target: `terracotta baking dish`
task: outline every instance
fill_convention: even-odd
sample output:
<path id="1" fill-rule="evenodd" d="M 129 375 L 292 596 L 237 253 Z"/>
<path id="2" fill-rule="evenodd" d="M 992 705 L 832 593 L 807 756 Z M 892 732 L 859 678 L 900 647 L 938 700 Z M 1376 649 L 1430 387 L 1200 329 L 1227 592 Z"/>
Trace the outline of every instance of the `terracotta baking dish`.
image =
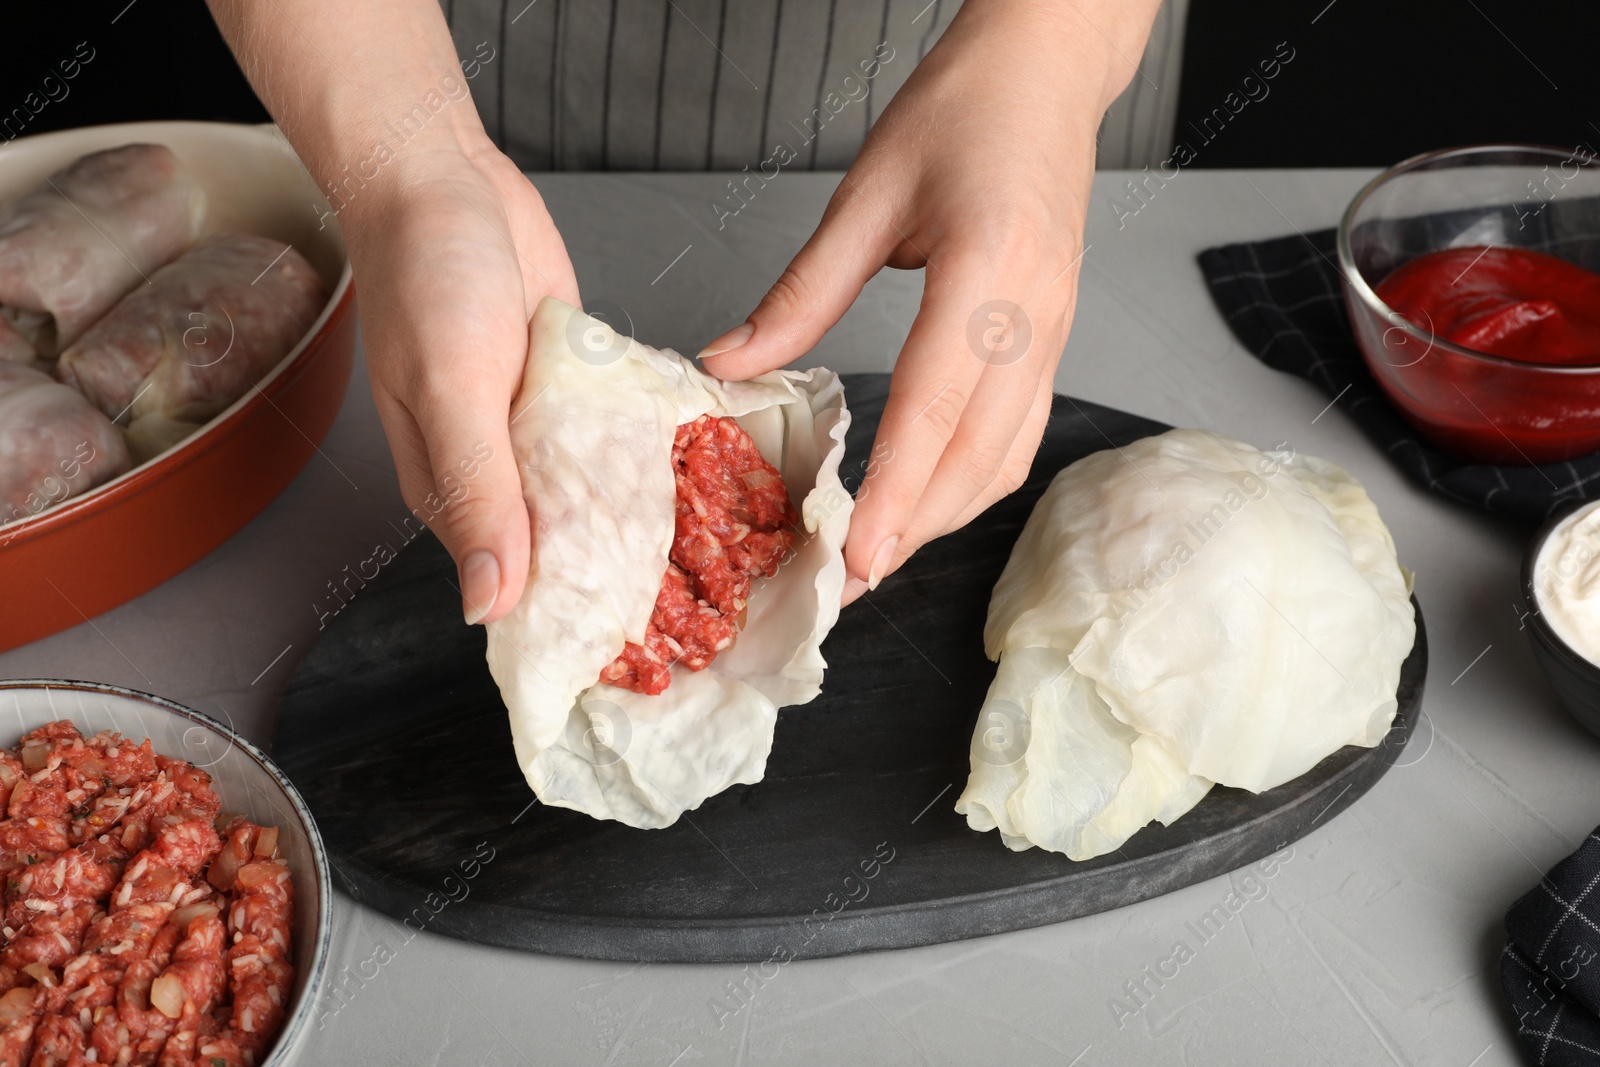
<path id="1" fill-rule="evenodd" d="M 18 195 L 84 153 L 134 142 L 164 143 L 185 161 L 208 191 L 207 231 L 244 230 L 291 243 L 320 273 L 333 295 L 307 335 L 259 385 L 183 443 L 100 487 L 0 529 L 0 650 L 9 649 L 82 622 L 148 591 L 206 555 L 251 520 L 293 480 L 328 432 L 343 402 L 352 366 L 356 324 L 351 278 L 342 237 L 326 200 L 275 128 L 199 122 L 153 122 L 90 127 L 17 139 L 0 149 L 0 201 Z"/>

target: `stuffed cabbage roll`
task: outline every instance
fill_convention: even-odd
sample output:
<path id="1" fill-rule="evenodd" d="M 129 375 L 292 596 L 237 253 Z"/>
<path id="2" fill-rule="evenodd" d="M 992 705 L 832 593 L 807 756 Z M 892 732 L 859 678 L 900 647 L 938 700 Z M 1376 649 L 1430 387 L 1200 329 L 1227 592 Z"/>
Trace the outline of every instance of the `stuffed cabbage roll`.
<path id="1" fill-rule="evenodd" d="M 131 458 L 118 428 L 76 392 L 36 369 L 14 363 L 0 363 L 0 524 L 31 517 L 50 506 L 111 479 L 129 468 Z"/>
<path id="2" fill-rule="evenodd" d="M 1321 459 L 1269 452 L 1205 431 L 1177 430 L 1083 458 L 1059 473 L 1034 508 L 992 595 L 985 631 L 985 652 L 1000 663 L 971 742 L 971 776 L 955 807 L 975 830 L 998 829 L 1008 848 L 1041 846 L 1080 861 L 1112 851 L 1152 819 L 1169 824 L 1192 808 L 1216 783 L 1260 793 L 1299 776 L 1343 745 L 1375 746 L 1391 726 L 1400 671 L 1417 633 L 1407 577 L 1397 561 L 1394 543 L 1366 492 L 1346 471 Z"/>
<path id="3" fill-rule="evenodd" d="M 676 353 L 648 348 L 562 302 L 546 297 L 531 321 L 529 355 L 510 430 L 533 527 L 528 587 L 512 614 L 488 628 L 487 659 L 509 711 L 516 758 L 541 801 L 646 828 L 666 826 L 730 784 L 759 782 L 771 747 L 778 706 L 807 703 L 819 693 L 825 665 L 819 646 L 837 618 L 845 576 L 842 548 L 853 504 L 838 475 L 849 418 L 838 376 L 829 371 L 773 372 L 745 382 L 719 382 Z"/>
<path id="4" fill-rule="evenodd" d="M 57 377 L 78 389 L 106 415 L 127 424 L 136 459 L 141 461 L 184 438 L 243 395 L 299 342 L 324 307 L 329 294 L 319 275 L 298 252 L 278 241 L 249 234 L 216 234 L 204 239 L 129 294 L 60 356 Z"/>
<path id="5" fill-rule="evenodd" d="M 50 177 L 36 189 L 0 209 L 0 314 L 7 328 L 0 330 L 0 359 L 54 358 L 137 284 L 188 248 L 199 234 L 205 211 L 205 192 L 169 148 L 152 144 L 132 144 L 87 155 Z"/>
<path id="6" fill-rule="evenodd" d="M 0 312 L 0 362 L 12 362 L 28 364 L 36 362 L 36 354 L 33 344 L 14 327 L 9 319 Z"/>

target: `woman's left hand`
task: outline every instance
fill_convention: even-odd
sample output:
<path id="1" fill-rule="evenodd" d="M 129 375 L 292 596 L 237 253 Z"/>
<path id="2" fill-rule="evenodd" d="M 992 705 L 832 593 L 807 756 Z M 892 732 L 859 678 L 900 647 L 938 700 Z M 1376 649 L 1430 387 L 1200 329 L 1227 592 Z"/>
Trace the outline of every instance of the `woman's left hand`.
<path id="1" fill-rule="evenodd" d="M 926 269 L 922 303 L 899 358 L 844 552 L 850 577 L 845 602 L 874 587 L 924 543 L 962 526 L 1024 481 L 1048 420 L 1055 372 L 1073 316 L 1098 128 L 1106 108 L 1133 76 L 1157 5 L 1151 0 L 969 0 L 885 110 L 826 208 L 818 229 L 746 321 L 703 351 L 707 370 L 722 378 L 744 379 L 782 366 L 806 354 L 850 306 L 867 280 L 885 266 Z"/>

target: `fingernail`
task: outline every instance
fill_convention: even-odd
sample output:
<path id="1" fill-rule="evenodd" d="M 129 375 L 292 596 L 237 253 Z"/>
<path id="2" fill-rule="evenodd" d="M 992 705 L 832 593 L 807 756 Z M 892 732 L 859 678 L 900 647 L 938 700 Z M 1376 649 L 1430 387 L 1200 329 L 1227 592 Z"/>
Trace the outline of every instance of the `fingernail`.
<path id="1" fill-rule="evenodd" d="M 867 584 L 861 580 L 852 576 L 847 576 L 841 597 L 841 607 L 847 606 L 868 590 Z"/>
<path id="2" fill-rule="evenodd" d="M 867 587 L 868 591 L 875 590 L 887 573 L 900 539 L 899 535 L 893 535 L 883 541 L 874 555 L 867 581 Z"/>
<path id="3" fill-rule="evenodd" d="M 738 348 L 745 344 L 753 334 L 755 327 L 752 322 L 745 322 L 735 327 L 703 348 L 698 355 L 702 359 L 712 356 L 723 354 Z"/>
<path id="4" fill-rule="evenodd" d="M 490 551 L 478 550 L 471 553 L 461 565 L 460 576 L 465 624 L 475 625 L 481 622 L 493 608 L 497 597 L 500 583 L 500 568 L 496 558 Z"/>

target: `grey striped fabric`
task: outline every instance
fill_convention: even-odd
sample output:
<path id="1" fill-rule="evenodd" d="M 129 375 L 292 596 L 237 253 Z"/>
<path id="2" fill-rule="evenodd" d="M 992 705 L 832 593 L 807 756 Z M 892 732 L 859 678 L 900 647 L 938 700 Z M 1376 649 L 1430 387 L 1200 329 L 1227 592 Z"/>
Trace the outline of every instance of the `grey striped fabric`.
<path id="1" fill-rule="evenodd" d="M 1157 165 L 1168 157 L 1173 146 L 1184 40 L 1189 0 L 1165 0 L 1158 12 L 1147 47 L 1130 84 L 1108 110 L 1101 127 L 1096 166 L 1105 169 L 1135 169 Z"/>
<path id="2" fill-rule="evenodd" d="M 477 106 L 491 136 L 524 170 L 737 170 L 760 165 L 781 141 L 799 153 L 789 168 L 836 170 L 849 166 L 873 122 L 955 15 L 961 0 L 441 0 Z M 1109 110 L 1101 132 L 1100 165 L 1135 168 L 1159 161 L 1170 146 L 1187 0 L 1166 0 L 1132 86 Z"/>

